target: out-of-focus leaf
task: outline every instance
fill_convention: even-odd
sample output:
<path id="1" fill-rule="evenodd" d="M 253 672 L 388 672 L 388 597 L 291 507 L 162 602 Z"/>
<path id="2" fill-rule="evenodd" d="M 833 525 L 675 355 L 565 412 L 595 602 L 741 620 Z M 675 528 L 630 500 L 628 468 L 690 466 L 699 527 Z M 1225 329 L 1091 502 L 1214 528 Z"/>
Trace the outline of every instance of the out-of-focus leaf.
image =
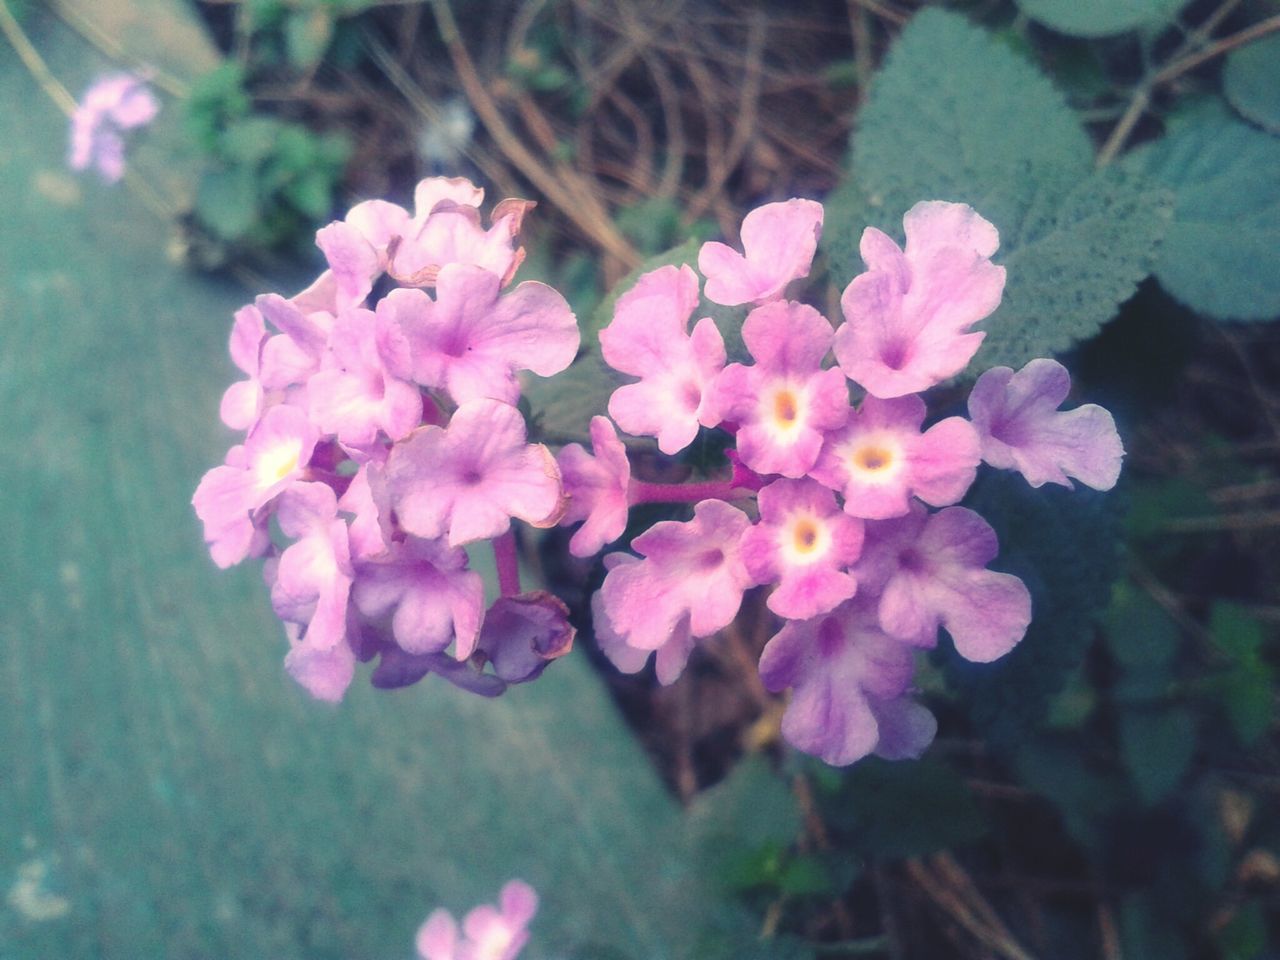
<path id="1" fill-rule="evenodd" d="M 1148 592 L 1139 589 L 1127 582 L 1120 582 L 1113 588 L 1111 603 L 1102 619 L 1109 650 L 1126 669 L 1146 669 L 1168 666 L 1176 655 L 1180 639 L 1180 630 L 1167 611 L 1156 602 Z"/>
<path id="2" fill-rule="evenodd" d="M 257 221 L 259 213 L 259 201 L 256 181 L 252 167 L 235 166 L 227 169 L 210 171 L 201 180 L 197 190 L 195 210 L 200 220 L 224 240 L 234 240 L 245 235 Z"/>
<path id="3" fill-rule="evenodd" d="M 966 785 L 950 768 L 930 760 L 896 763 L 871 757 L 849 768 L 838 793 L 822 798 L 823 812 L 829 823 L 841 830 L 850 848 L 867 856 L 886 857 L 918 856 L 978 839 L 986 831 L 986 822 Z"/>
<path id="4" fill-rule="evenodd" d="M 1122 759 L 1143 801 L 1151 806 L 1164 799 L 1179 785 L 1195 753 L 1197 724 L 1194 713 L 1186 707 L 1170 706 L 1159 708 L 1134 707 L 1122 710 L 1119 719 L 1119 740 Z"/>
<path id="5" fill-rule="evenodd" d="M 318 64 L 328 48 L 333 36 L 334 25 L 333 14 L 321 6 L 290 11 L 284 23 L 284 29 L 287 55 L 290 63 L 296 70 L 307 70 Z"/>
<path id="6" fill-rule="evenodd" d="M 1264 637 L 1259 622 L 1237 605 L 1222 602 L 1214 604 L 1211 613 L 1210 629 L 1216 643 L 1235 660 L 1222 679 L 1223 706 L 1236 734 L 1245 746 L 1253 746 L 1269 729 L 1274 715 L 1274 697 L 1275 671 L 1262 655 Z"/>
<path id="7" fill-rule="evenodd" d="M 1229 922 L 1216 931 L 1214 938 L 1223 960 L 1255 960 L 1264 955 L 1268 942 L 1268 931 L 1265 913 L 1256 901 L 1250 901 L 1237 908 Z"/>
<path id="8" fill-rule="evenodd" d="M 1184 960 L 1188 955 L 1187 942 L 1184 932 L 1170 923 L 1153 894 L 1148 892 L 1132 893 L 1124 899 L 1120 912 L 1120 930 L 1125 960 Z"/>
<path id="9" fill-rule="evenodd" d="M 969 203 L 1001 232 L 1001 247 L 994 259 L 1009 269 L 1002 306 L 978 327 L 988 333 L 973 369 L 1004 363 L 1016 367 L 1035 357 L 1059 352 L 1097 332 L 1152 268 L 1155 247 L 1168 222 L 1169 200 L 1141 171 L 1093 171 L 1093 146 L 1061 95 L 1032 64 L 958 14 L 927 8 L 907 25 L 877 77 L 853 135 L 850 174 L 828 204 L 823 243 L 831 259 L 833 279 L 842 286 L 863 268 L 856 249 L 864 226 L 876 226 L 902 240 L 902 215 L 917 202 L 934 199 Z"/>
<path id="10" fill-rule="evenodd" d="M 1041 794 L 1057 807 L 1071 836 L 1096 854 L 1102 852 L 1104 845 L 1103 825 L 1108 817 L 1127 796 L 1125 785 L 1120 775 L 1092 767 L 1077 740 L 1058 737 L 1042 736 L 1024 739 L 1015 746 L 1014 761 L 1019 781 Z"/>
<path id="11" fill-rule="evenodd" d="M 738 763 L 724 781 L 698 795 L 686 812 L 686 827 L 692 844 L 708 849 L 727 843 L 755 848 L 772 844 L 784 848 L 797 838 L 801 830 L 802 822 L 796 799 L 785 780 L 774 771 L 768 761 L 757 755 L 752 755 Z"/>
<path id="12" fill-rule="evenodd" d="M 1017 0 L 1018 5 L 1026 15 L 1062 33 L 1083 37 L 1102 37 L 1150 26 L 1159 26 L 1170 21 L 1187 0 Z"/>
<path id="13" fill-rule="evenodd" d="M 1221 320 L 1270 320 L 1280 316 L 1280 271 L 1274 269 L 1275 252 L 1280 244 L 1280 141 L 1230 116 L 1219 101 L 1209 101 L 1180 116 L 1163 139 L 1137 152 L 1127 165 L 1146 170 L 1173 190 L 1174 218 L 1160 249 L 1154 272 L 1164 288 L 1187 306 Z"/>
<path id="14" fill-rule="evenodd" d="M 1273 134 L 1280 134 L 1280 36 L 1273 36 L 1250 44 L 1231 53 L 1227 59 L 1223 73 L 1224 94 L 1232 106 L 1245 118 Z"/>
<path id="15" fill-rule="evenodd" d="M 532 421 L 531 436 L 554 443 L 588 442 L 590 419 L 596 415 L 606 415 L 608 401 L 614 390 L 627 379 L 603 363 L 597 352 L 586 352 L 570 368 L 551 379 L 529 377 L 525 383 L 523 397 Z"/>

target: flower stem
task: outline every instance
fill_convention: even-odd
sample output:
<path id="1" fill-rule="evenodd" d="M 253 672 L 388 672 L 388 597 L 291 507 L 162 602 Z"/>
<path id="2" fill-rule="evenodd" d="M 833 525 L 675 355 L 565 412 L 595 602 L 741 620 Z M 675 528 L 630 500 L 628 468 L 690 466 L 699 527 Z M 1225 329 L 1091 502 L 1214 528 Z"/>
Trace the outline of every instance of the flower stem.
<path id="1" fill-rule="evenodd" d="M 514 531 L 510 530 L 492 540 L 496 568 L 501 596 L 506 597 L 519 595 L 521 591 L 518 557 Z"/>
<path id="2" fill-rule="evenodd" d="M 710 499 L 728 500 L 740 498 L 750 493 L 731 479 L 722 481 L 713 481 L 677 484 L 655 483 L 632 480 L 628 488 L 628 501 L 630 505 L 649 503 L 695 503 Z"/>

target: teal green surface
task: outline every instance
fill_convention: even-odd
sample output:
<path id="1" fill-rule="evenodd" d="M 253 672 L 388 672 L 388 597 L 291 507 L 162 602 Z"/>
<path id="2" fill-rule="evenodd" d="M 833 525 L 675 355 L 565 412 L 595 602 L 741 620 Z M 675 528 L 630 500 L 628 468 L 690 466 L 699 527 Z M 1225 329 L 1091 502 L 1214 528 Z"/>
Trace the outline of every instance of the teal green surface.
<path id="1" fill-rule="evenodd" d="M 679 851 L 680 816 L 583 659 L 575 654 L 496 703 L 473 698 L 437 682 L 386 695 L 359 682 L 337 709 L 308 700 L 280 668 L 285 645 L 256 568 L 218 572 L 205 554 L 188 499 L 200 476 L 236 438 L 217 422 L 217 398 L 235 374 L 225 352 L 231 314 L 252 292 L 193 276 L 165 259 L 170 224 L 148 212 L 132 193 L 64 172 L 65 123 L 6 47 L 0 47 L 0 86 L 6 106 L 0 136 L 0 392 L 5 551 L 0 576 L 0 958 L 407 958 L 416 926 L 437 904 L 460 910 L 493 896 L 510 876 L 526 877 L 545 897 L 527 957 L 678 957 L 695 955 L 709 901 Z M 103 63 L 60 24 L 33 16 L 27 26 L 56 72 L 78 91 Z M 170 100 L 163 123 L 174 124 L 178 107 Z"/>

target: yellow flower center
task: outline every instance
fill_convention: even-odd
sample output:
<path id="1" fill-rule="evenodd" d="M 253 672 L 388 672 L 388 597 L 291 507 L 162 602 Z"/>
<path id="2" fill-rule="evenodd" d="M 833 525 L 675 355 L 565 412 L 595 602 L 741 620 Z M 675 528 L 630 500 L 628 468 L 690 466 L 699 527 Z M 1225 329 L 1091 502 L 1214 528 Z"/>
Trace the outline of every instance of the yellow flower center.
<path id="1" fill-rule="evenodd" d="M 300 455 L 300 445 L 293 442 L 282 444 L 263 453 L 256 462 L 256 472 L 259 484 L 264 490 L 283 480 L 297 469 Z"/>
<path id="2" fill-rule="evenodd" d="M 853 456 L 856 466 L 862 470 L 873 472 L 885 469 L 891 465 L 894 459 L 892 451 L 876 446 L 865 446 L 858 449 Z"/>

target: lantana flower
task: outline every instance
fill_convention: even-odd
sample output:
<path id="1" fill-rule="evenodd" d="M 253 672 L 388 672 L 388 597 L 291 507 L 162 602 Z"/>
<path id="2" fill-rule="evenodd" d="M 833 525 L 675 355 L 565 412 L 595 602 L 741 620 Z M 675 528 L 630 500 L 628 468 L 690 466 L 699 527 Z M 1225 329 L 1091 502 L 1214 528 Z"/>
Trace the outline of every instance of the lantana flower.
<path id="1" fill-rule="evenodd" d="M 517 408 L 495 400 L 481 399 L 461 404 L 446 427 L 423 426 L 393 448 L 384 472 L 392 507 L 405 531 L 427 539 L 446 537 L 451 547 L 505 534 L 513 517 L 540 527 L 554 526 L 564 510 L 560 474 L 554 457 L 544 445 L 527 443 L 525 422 Z"/>
<path id="2" fill-rule="evenodd" d="M 883 401 L 869 394 L 843 427 L 826 434 L 824 445 L 810 476 L 843 495 L 848 514 L 869 519 L 886 519 L 907 513 L 912 495 L 935 507 L 954 504 L 963 497 L 974 480 L 980 459 L 978 435 L 972 424 L 958 417 L 948 418 L 921 433 L 926 407 L 917 395 Z"/>
<path id="3" fill-rule="evenodd" d="M 590 557 L 624 533 L 628 516 L 628 491 L 631 472 L 625 446 L 619 440 L 612 424 L 606 417 L 592 417 L 589 429 L 594 453 L 588 453 L 580 443 L 567 444 L 557 456 L 567 500 L 566 510 L 560 522 L 564 525 L 585 521 L 570 540 L 569 549 L 574 556 Z"/>
<path id="4" fill-rule="evenodd" d="M 1030 360 L 1017 374 L 1009 367 L 993 367 L 979 377 L 970 394 L 968 403 L 970 416 L 981 437 L 982 460 L 997 468 L 1018 470 L 1033 488 L 1050 482 L 1072 487 L 1070 476 L 1097 490 L 1109 490 L 1117 483 L 1124 452 L 1112 415 L 1099 405 L 1087 404 L 1069 411 L 1057 410 L 1070 391 L 1070 375 L 1064 366 L 1051 359 Z"/>
<path id="5" fill-rule="evenodd" d="M 949 507 L 931 515 L 920 506 L 904 517 L 869 525 L 867 542 L 857 573 L 879 593 L 879 623 L 888 634 L 916 645 L 933 645 L 939 626 L 946 627 L 960 656 L 975 662 L 990 662 L 1009 652 L 1023 638 L 1031 618 L 1031 596 L 1025 585 L 1017 576 L 985 569 L 998 553 L 998 541 L 990 525 L 975 512 L 963 507 Z"/>
<path id="6" fill-rule="evenodd" d="M 741 537 L 751 523 L 742 511 L 719 500 L 707 500 L 696 505 L 692 521 L 661 521 L 633 540 L 633 549 L 645 558 L 640 562 L 617 564 L 607 575 L 601 589 L 606 614 L 611 628 L 631 646 L 643 650 L 657 650 L 682 637 L 704 638 L 727 626 L 737 613 L 745 590 L 758 582 L 747 569 L 741 551 Z"/>
<path id="7" fill-rule="evenodd" d="M 660 451 L 669 455 L 679 452 L 695 438 L 699 427 L 717 424 L 708 401 L 708 388 L 727 360 L 723 340 L 711 317 L 700 318 L 690 335 L 687 324 L 698 303 L 698 281 L 691 268 L 666 266 L 643 275 L 631 290 L 619 297 L 611 323 L 599 332 L 603 360 L 615 370 L 641 378 L 639 382 L 622 386 L 614 391 L 607 406 L 610 417 L 627 433 L 657 437 Z"/>
<path id="8" fill-rule="evenodd" d="M 123 177 L 125 166 L 123 131 L 137 128 L 150 123 L 158 113 L 160 104 L 145 78 L 134 73 L 116 73 L 99 78 L 88 88 L 72 115 L 68 164 L 73 170 L 82 171 L 94 167 L 105 182 L 114 183 Z"/>
<path id="9" fill-rule="evenodd" d="M 787 201 L 763 205 L 749 212 L 742 222 L 740 232 L 744 253 L 739 253 L 723 243 L 712 241 L 703 244 L 699 252 L 698 267 L 707 279 L 705 291 L 708 299 L 715 303 L 731 306 L 748 303 L 762 303 L 781 297 L 786 287 L 791 281 L 808 275 L 821 233 L 824 213 L 822 205 L 810 200 L 792 199 Z"/>
<path id="10" fill-rule="evenodd" d="M 863 540 L 863 524 L 841 510 L 832 492 L 812 480 L 778 479 L 757 494 L 761 520 L 744 534 L 742 545 L 744 562 L 755 579 L 761 583 L 778 582 L 778 587 L 768 596 L 767 607 L 779 616 L 794 619 L 808 619 L 829 611 L 854 595 L 858 580 L 846 571 L 859 557 Z"/>
<path id="11" fill-rule="evenodd" d="M 464 917 L 461 928 L 449 911 L 439 908 L 432 912 L 417 932 L 415 943 L 420 960 L 515 960 L 528 941 L 528 926 L 538 910 L 538 895 L 530 885 L 520 880 L 513 880 L 502 886 L 497 907 L 484 904 L 474 908 Z"/>
<path id="12" fill-rule="evenodd" d="M 217 566 L 230 567 L 266 546 L 266 532 L 253 515 L 302 476 L 320 436 L 301 409 L 286 404 L 270 408 L 250 433 L 244 445 L 235 446 L 227 453 L 225 464 L 207 471 L 198 486 L 192 501 L 198 516 L 204 523 L 205 538 Z"/>
<path id="13" fill-rule="evenodd" d="M 528 281 L 501 295 L 498 276 L 476 266 L 459 264 L 446 266 L 438 274 L 435 299 L 414 288 L 393 291 L 378 304 L 378 315 L 391 319 L 402 328 L 409 342 L 414 380 L 424 386 L 444 389 L 457 404 L 482 397 L 514 404 L 521 394 L 516 372 L 526 370 L 549 377 L 567 368 L 577 354 L 580 338 L 576 318 L 563 297 L 546 284 Z"/>
<path id="14" fill-rule="evenodd" d="M 794 689 L 782 720 L 782 733 L 791 744 L 834 765 L 846 765 L 880 749 L 884 738 L 884 752 L 895 758 L 919 754 L 932 739 L 936 725 L 927 711 L 907 699 L 915 667 L 911 648 L 882 631 L 873 606 L 856 599 L 814 619 L 788 622 L 765 646 L 758 669 L 765 688 L 772 692 Z"/>
<path id="15" fill-rule="evenodd" d="M 815 465 L 826 432 L 841 427 L 850 413 L 848 387 L 844 374 L 837 368 L 821 369 L 821 364 L 832 344 L 832 326 L 813 307 L 784 300 L 755 308 L 746 318 L 741 333 L 755 365 L 729 364 L 715 381 L 713 393 L 716 417 L 737 424 L 737 452 L 744 464 L 758 473 L 800 478 Z"/>
<path id="16" fill-rule="evenodd" d="M 837 360 L 848 377 L 879 398 L 892 398 L 922 391 L 959 373 L 970 362 L 986 334 L 968 329 L 992 313 L 1000 303 L 1006 270 L 989 262 L 999 243 L 997 229 L 964 204 L 929 201 L 916 204 L 904 217 L 905 250 L 881 231 L 869 226 L 862 235 L 860 253 L 869 270 L 851 281 L 840 299 L 846 322 L 835 332 L 834 347 Z"/>
<path id="17" fill-rule="evenodd" d="M 362 614 L 374 622 L 387 619 L 396 644 L 409 654 L 437 653 L 444 650 L 456 641 L 455 657 L 461 661 L 470 656 L 477 643 L 484 614 L 484 584 L 479 574 L 468 569 L 468 555 L 460 548 L 450 548 L 444 542 L 408 537 L 403 541 L 395 543 L 383 560 L 360 566 L 353 592 L 353 600 Z"/>

